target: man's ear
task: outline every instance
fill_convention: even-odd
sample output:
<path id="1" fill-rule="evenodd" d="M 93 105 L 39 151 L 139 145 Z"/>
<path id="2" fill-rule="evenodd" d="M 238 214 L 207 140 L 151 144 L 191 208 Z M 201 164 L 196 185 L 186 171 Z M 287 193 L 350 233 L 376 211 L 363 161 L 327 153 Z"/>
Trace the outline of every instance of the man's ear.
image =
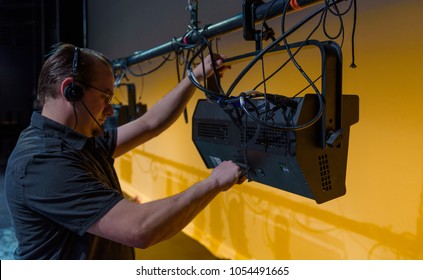
<path id="1" fill-rule="evenodd" d="M 60 91 L 61 95 L 65 96 L 64 95 L 65 89 L 73 83 L 73 78 L 71 77 L 67 77 L 69 78 L 65 78 L 62 82 L 60 87 Z"/>

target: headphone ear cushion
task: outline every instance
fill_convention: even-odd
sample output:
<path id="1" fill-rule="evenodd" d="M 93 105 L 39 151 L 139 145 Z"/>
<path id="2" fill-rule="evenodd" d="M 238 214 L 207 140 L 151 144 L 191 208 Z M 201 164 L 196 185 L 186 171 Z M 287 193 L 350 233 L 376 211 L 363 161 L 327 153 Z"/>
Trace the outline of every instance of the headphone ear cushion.
<path id="1" fill-rule="evenodd" d="M 64 90 L 64 95 L 67 101 L 71 102 L 75 102 L 81 100 L 83 95 L 83 90 L 81 86 L 73 84 L 66 86 Z"/>

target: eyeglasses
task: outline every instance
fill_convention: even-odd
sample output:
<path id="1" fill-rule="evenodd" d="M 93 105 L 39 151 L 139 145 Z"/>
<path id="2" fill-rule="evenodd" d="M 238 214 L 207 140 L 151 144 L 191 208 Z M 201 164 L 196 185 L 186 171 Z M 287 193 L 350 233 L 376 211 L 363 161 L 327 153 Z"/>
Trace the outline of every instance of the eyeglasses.
<path id="1" fill-rule="evenodd" d="M 92 88 L 103 93 L 108 96 L 105 99 L 105 103 L 110 104 L 112 104 L 113 101 L 115 96 L 113 95 L 115 94 L 108 92 L 110 91 L 103 90 L 92 85 L 87 83 L 82 83 L 84 86 Z"/>

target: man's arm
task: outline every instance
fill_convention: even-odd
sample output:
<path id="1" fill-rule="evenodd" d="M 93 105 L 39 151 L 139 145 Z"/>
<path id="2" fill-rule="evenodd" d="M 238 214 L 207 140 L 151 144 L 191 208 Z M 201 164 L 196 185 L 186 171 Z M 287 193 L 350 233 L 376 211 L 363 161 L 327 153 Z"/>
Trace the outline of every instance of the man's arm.
<path id="1" fill-rule="evenodd" d="M 159 242 L 167 239 L 179 232 L 222 191 L 227 190 L 237 182 L 241 174 L 240 168 L 231 161 L 225 161 L 213 170 L 211 176 L 176 195 L 160 200 L 140 204 L 134 203 L 124 199 L 117 204 L 96 223 L 88 229 L 88 232 L 129 246 L 140 248 L 146 248 Z"/>
<path id="2" fill-rule="evenodd" d="M 125 153 L 143 143 L 155 137 L 165 130 L 176 121 L 183 111 L 186 105 L 191 98 L 196 88 L 186 76 L 179 84 L 158 102 L 141 117 L 118 128 L 118 132 L 117 145 L 113 157 L 115 158 Z M 204 61 L 204 65 L 206 76 L 211 75 L 213 70 L 211 57 L 208 55 Z M 202 63 L 195 68 L 193 72 L 199 82 L 204 79 L 203 74 Z M 219 55 L 215 60 L 215 65 L 221 72 L 224 67 L 220 68 L 223 64 L 223 58 Z"/>

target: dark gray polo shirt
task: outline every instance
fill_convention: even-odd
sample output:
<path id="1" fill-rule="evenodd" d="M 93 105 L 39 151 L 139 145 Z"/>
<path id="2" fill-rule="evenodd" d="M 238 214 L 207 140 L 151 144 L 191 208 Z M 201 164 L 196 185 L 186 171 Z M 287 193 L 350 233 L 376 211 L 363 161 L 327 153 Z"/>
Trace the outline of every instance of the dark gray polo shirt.
<path id="1" fill-rule="evenodd" d="M 6 196 L 18 242 L 18 247 L 15 252 L 15 258 L 20 259 L 134 259 L 133 248 L 87 233 L 87 229 L 96 222 L 123 198 L 118 179 L 114 169 L 112 155 L 115 148 L 117 135 L 116 130 L 108 131 L 105 135 L 94 138 L 87 138 L 76 132 L 35 112 L 32 117 L 30 126 L 22 132 L 14 150 L 9 158 L 5 176 L 5 188 Z"/>

